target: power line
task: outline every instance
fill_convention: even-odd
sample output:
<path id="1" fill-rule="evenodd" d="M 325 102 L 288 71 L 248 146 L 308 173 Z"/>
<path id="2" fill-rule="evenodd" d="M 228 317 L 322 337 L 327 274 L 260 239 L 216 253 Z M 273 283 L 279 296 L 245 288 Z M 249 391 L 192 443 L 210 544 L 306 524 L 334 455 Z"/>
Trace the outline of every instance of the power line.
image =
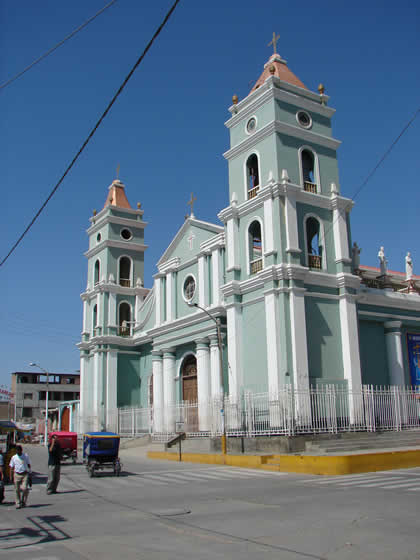
<path id="1" fill-rule="evenodd" d="M 1 267 L 16 249 L 44 209 L 59 187 L 95 133 L 130 79 L 135 71 L 166 24 L 178 4 L 181 0 L 176 0 L 157 29 L 141 55 L 136 62 L 103 113 L 77 153 L 47 198 L 18 239 L 7 254 L 0 263 Z"/>
<path id="2" fill-rule="evenodd" d="M 351 209 L 351 205 L 371 178 L 389 155 L 398 142 L 414 121 L 417 117 L 420 112 L 420 106 L 415 112 L 411 118 L 407 123 L 382 156 L 374 167 L 368 174 L 364 180 L 361 184 L 356 190 L 354 194 L 351 198 L 351 202 L 343 208 L 346 212 Z M 338 217 L 334 220 L 325 233 L 325 238 L 330 233 L 334 225 L 339 218 Z"/>
<path id="3" fill-rule="evenodd" d="M 28 66 L 20 72 L 8 80 L 4 83 L 0 85 L 0 90 L 4 88 L 9 85 L 20 77 L 52 53 L 62 45 L 85 27 L 95 19 L 108 8 L 118 0 L 112 0 L 94 15 L 87 20 L 77 28 L 68 35 L 61 41 L 51 48 L 45 53 L 35 60 Z"/>

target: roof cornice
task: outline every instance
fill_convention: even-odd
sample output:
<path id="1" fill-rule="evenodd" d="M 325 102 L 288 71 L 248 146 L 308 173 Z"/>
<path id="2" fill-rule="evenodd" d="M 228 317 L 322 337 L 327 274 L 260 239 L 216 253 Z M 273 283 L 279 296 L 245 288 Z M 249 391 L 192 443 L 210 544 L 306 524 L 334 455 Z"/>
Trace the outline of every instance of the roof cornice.
<path id="1" fill-rule="evenodd" d="M 143 229 L 148 225 L 148 222 L 141 221 L 137 220 L 133 220 L 129 218 L 125 218 L 109 215 L 107 215 L 102 219 L 91 225 L 86 231 L 89 235 L 94 233 L 100 229 L 105 225 L 110 223 L 113 224 L 124 225 L 128 227 L 134 228 Z"/>
<path id="2" fill-rule="evenodd" d="M 103 249 L 110 248 L 124 249 L 128 251 L 143 252 L 149 247 L 143 244 L 133 243 L 129 241 L 124 242 L 120 241 L 109 240 L 105 240 L 83 254 L 88 258 L 94 256 L 103 250 Z"/>

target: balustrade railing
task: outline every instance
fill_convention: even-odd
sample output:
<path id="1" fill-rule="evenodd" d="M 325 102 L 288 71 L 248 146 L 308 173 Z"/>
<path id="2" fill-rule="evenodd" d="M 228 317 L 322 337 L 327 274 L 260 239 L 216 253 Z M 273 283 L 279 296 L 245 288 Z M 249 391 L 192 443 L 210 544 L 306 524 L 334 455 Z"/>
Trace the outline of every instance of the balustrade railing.
<path id="1" fill-rule="evenodd" d="M 304 181 L 304 190 L 308 192 L 317 193 L 317 185 L 314 183 L 308 181 Z"/>
<path id="2" fill-rule="evenodd" d="M 257 194 L 260 188 L 261 187 L 257 186 L 253 188 L 248 190 L 248 199 L 251 199 L 257 196 Z"/>

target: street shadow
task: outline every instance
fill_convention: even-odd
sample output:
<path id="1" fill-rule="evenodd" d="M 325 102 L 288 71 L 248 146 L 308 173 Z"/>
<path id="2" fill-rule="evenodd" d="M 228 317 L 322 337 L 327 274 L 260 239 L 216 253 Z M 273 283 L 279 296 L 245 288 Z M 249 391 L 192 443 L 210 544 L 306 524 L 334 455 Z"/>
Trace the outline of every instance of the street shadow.
<path id="1" fill-rule="evenodd" d="M 12 549 L 16 550 L 39 544 L 43 544 L 49 542 L 56 542 L 70 539 L 72 537 L 60 528 L 59 524 L 67 521 L 67 519 L 59 515 L 43 515 L 39 516 L 30 516 L 25 519 L 29 526 L 18 528 L 6 528 L 0 529 L 0 539 L 4 545 L 3 550 Z"/>
<path id="2" fill-rule="evenodd" d="M 77 489 L 73 490 L 61 491 L 61 490 L 56 492 L 56 494 L 60 494 L 58 495 L 65 494 L 69 494 L 85 492 L 87 490 L 81 489 Z"/>

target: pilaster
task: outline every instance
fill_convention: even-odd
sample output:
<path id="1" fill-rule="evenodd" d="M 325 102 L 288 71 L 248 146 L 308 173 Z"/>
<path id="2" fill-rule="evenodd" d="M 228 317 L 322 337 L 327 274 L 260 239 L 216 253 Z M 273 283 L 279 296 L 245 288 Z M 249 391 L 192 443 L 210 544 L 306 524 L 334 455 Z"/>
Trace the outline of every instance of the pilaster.
<path id="1" fill-rule="evenodd" d="M 167 349 L 163 350 L 163 400 L 165 420 L 165 427 L 167 432 L 172 433 L 175 429 L 175 412 L 174 408 L 175 402 L 175 356 L 171 347 Z"/>
<path id="2" fill-rule="evenodd" d="M 153 351 L 152 354 L 153 387 L 153 430 L 155 433 L 159 433 L 163 432 L 164 419 L 163 388 L 163 365 L 162 356 L 160 352 Z"/>
<path id="3" fill-rule="evenodd" d="M 228 339 L 227 343 L 228 351 L 229 373 L 229 394 L 232 400 L 238 400 L 240 395 L 240 391 L 243 384 L 242 351 L 242 311 L 239 303 L 232 303 L 227 306 L 226 317 L 227 315 L 227 327 Z"/>
<path id="4" fill-rule="evenodd" d="M 107 354 L 106 395 L 106 428 L 112 431 L 116 431 L 117 427 L 117 416 L 118 412 L 117 401 L 117 373 L 118 355 L 116 351 L 109 351 Z"/>
<path id="5" fill-rule="evenodd" d="M 210 361 L 209 340 L 206 338 L 196 340 L 197 373 L 198 406 L 199 418 L 199 431 L 206 431 L 210 430 L 209 421 L 210 382 Z"/>
<path id="6" fill-rule="evenodd" d="M 401 331 L 402 321 L 389 321 L 384 324 L 389 373 L 390 377 L 390 385 L 403 387 L 405 384 L 404 376 L 403 355 L 401 335 Z"/>
<path id="7" fill-rule="evenodd" d="M 273 289 L 264 295 L 265 307 L 266 329 L 266 343 L 267 361 L 268 387 L 269 393 L 271 397 L 276 398 L 279 392 L 279 321 L 277 303 L 277 297 Z"/>
<path id="8" fill-rule="evenodd" d="M 212 251 L 212 289 L 213 293 L 212 300 L 214 306 L 220 306 L 220 273 L 221 269 L 220 262 L 221 257 L 219 248 L 217 248 Z"/>
<path id="9" fill-rule="evenodd" d="M 211 388 L 210 393 L 212 399 L 219 398 L 223 393 L 223 388 L 221 380 L 220 363 L 220 353 L 218 339 L 217 335 L 212 335 L 208 338 L 210 339 L 210 386 Z"/>

